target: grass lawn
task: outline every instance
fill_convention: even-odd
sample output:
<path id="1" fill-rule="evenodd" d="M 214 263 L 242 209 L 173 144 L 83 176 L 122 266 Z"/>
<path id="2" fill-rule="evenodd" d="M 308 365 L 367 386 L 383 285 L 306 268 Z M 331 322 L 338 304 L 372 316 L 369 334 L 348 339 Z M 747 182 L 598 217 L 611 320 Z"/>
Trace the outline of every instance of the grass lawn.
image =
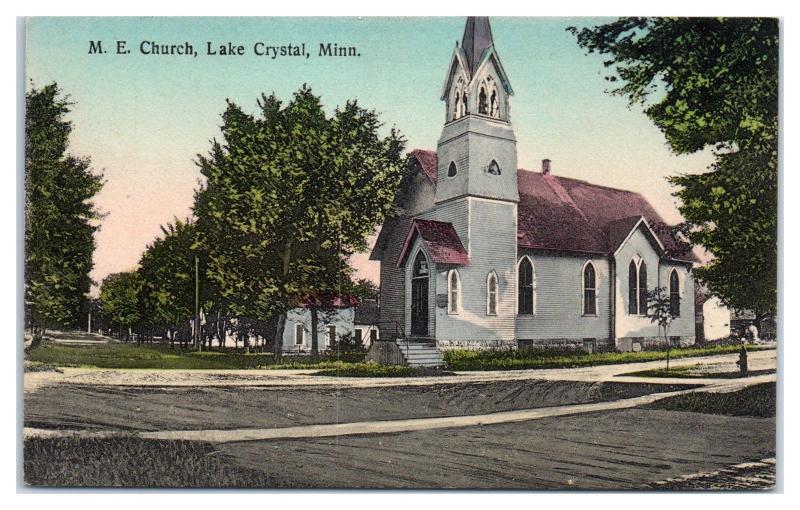
<path id="1" fill-rule="evenodd" d="M 308 356 L 285 356 L 281 363 L 275 363 L 271 353 L 244 353 L 231 349 L 198 352 L 189 350 L 185 351 L 162 344 L 128 344 L 118 343 L 94 345 L 68 345 L 46 342 L 28 353 L 27 360 L 35 365 L 54 367 L 80 367 L 134 369 L 322 369 L 318 374 L 361 377 L 403 377 L 430 374 L 403 367 L 376 368 L 377 365 L 364 363 L 364 353 L 324 356 L 314 363 Z M 442 353 L 449 369 L 455 371 L 506 370 L 582 367 L 609 364 L 642 362 L 666 359 L 666 351 L 588 353 L 547 350 L 507 351 L 477 351 L 455 350 Z M 672 359 L 696 356 L 729 354 L 738 352 L 739 346 L 697 347 L 671 350 Z M 764 349 L 760 346 L 748 346 L 749 351 Z"/>
<path id="2" fill-rule="evenodd" d="M 457 350 L 445 351 L 443 355 L 449 369 L 460 371 L 541 369 L 552 368 L 573 368 L 622 363 L 630 363 L 666 360 L 667 351 L 586 353 L 537 349 L 523 351 L 479 351 Z M 670 350 L 670 359 L 738 353 L 741 345 L 725 345 L 723 346 L 691 347 Z M 748 345 L 748 351 L 765 350 L 764 346 Z"/>
<path id="3" fill-rule="evenodd" d="M 100 487 L 276 487 L 275 482 L 259 471 L 236 465 L 234 461 L 216 451 L 210 444 L 201 442 L 153 440 L 125 437 L 101 439 L 69 438 L 36 438 L 26 440 L 24 444 L 24 478 L 26 483 L 35 486 Z"/>
<path id="4" fill-rule="evenodd" d="M 118 368 L 141 369 L 280 369 L 303 368 L 337 368 L 349 363 L 363 361 L 364 354 L 343 355 L 338 358 L 326 357 L 315 363 L 311 363 L 308 357 L 285 357 L 282 363 L 276 364 L 271 353 L 251 353 L 247 354 L 229 349 L 198 352 L 194 351 L 183 351 L 178 348 L 172 349 L 169 345 L 153 344 L 140 345 L 136 344 L 62 345 L 51 343 L 45 343 L 39 347 L 30 351 L 27 357 L 29 361 L 53 366 L 66 367 Z"/>
<path id="5" fill-rule="evenodd" d="M 646 406 L 647 408 L 733 416 L 775 417 L 776 413 L 776 389 L 775 382 L 750 386 L 738 391 L 727 393 L 716 393 L 698 392 L 675 396 L 660 400 Z"/>
<path id="6" fill-rule="evenodd" d="M 697 364 L 688 366 L 674 367 L 669 369 L 663 368 L 632 372 L 623 374 L 620 376 L 645 377 L 668 378 L 711 378 L 720 379 L 737 378 L 741 377 L 740 372 L 736 371 L 730 372 L 704 372 L 704 365 Z M 750 370 L 747 376 L 755 376 L 775 373 L 775 369 L 767 369 L 763 370 Z"/>

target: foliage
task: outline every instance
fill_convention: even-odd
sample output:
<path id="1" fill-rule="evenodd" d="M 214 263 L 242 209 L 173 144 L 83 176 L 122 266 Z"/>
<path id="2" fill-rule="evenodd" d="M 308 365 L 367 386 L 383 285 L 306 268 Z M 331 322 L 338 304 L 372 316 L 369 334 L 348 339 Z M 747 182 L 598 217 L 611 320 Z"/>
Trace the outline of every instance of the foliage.
<path id="1" fill-rule="evenodd" d="M 338 353 L 348 353 L 365 352 L 366 348 L 362 342 L 356 339 L 352 333 L 348 333 L 338 337 L 331 346 L 331 350 Z"/>
<path id="2" fill-rule="evenodd" d="M 95 243 L 93 235 L 98 228 L 96 221 L 101 217 L 91 200 L 102 188 L 102 176 L 93 172 L 88 158 L 68 154 L 67 149 L 73 125 L 65 119 L 72 105 L 55 83 L 40 89 L 33 87 L 26 95 L 25 140 L 25 283 L 26 321 L 36 332 L 49 325 L 74 326 L 85 303 L 91 282 L 89 275 Z"/>
<path id="3" fill-rule="evenodd" d="M 315 373 L 314 375 L 321 376 L 350 377 L 422 377 L 454 375 L 452 372 L 427 368 L 423 368 L 395 365 L 382 365 L 372 362 L 352 364 L 339 368 L 326 369 Z"/>
<path id="4" fill-rule="evenodd" d="M 141 289 L 141 278 L 136 271 L 111 274 L 102 281 L 100 292 L 100 301 L 104 316 L 112 324 L 127 329 L 138 323 L 141 318 L 141 310 L 139 300 Z"/>
<path id="5" fill-rule="evenodd" d="M 741 372 L 737 370 L 733 372 L 711 372 L 707 371 L 708 365 L 697 364 L 695 365 L 683 366 L 670 369 L 652 369 L 622 374 L 623 376 L 632 377 L 681 378 L 700 379 L 705 378 L 718 379 L 741 378 Z M 750 376 L 763 375 L 776 372 L 772 369 L 763 369 L 765 370 L 752 371 L 748 372 Z"/>
<path id="6" fill-rule="evenodd" d="M 370 280 L 366 279 L 356 279 L 352 285 L 352 294 L 361 301 L 366 300 L 377 300 L 379 297 L 380 291 L 378 286 Z"/>
<path id="7" fill-rule="evenodd" d="M 658 287 L 646 292 L 647 310 L 647 315 L 651 322 L 658 324 L 660 330 L 666 346 L 667 359 L 667 371 L 669 368 L 671 341 L 669 335 L 669 330 L 672 323 L 677 316 L 675 311 L 679 309 L 679 301 L 674 308 L 667 287 Z"/>
<path id="8" fill-rule="evenodd" d="M 222 117 L 222 143 L 214 140 L 207 156 L 198 155 L 198 163 L 206 182 L 196 195 L 194 210 L 203 246 L 208 254 L 206 276 L 218 287 L 221 305 L 234 316 L 279 317 L 276 338 L 281 337 L 286 312 L 304 301 L 309 295 L 346 291 L 350 270 L 347 261 L 352 254 L 366 248 L 366 240 L 391 207 L 401 173 L 402 138 L 393 130 L 383 139 L 378 134 L 380 124 L 376 113 L 362 108 L 353 100 L 327 118 L 319 99 L 304 85 L 285 106 L 273 95 L 259 100 L 260 116 L 249 115 L 231 101 Z M 275 342 L 277 354 L 281 343 Z"/>
<path id="9" fill-rule="evenodd" d="M 716 157 L 708 172 L 698 175 L 678 175 L 668 179 L 679 188 L 675 194 L 681 201 L 680 211 L 685 219 L 689 240 L 706 248 L 715 257 L 708 265 L 697 270 L 697 277 L 709 284 L 716 294 L 736 310 L 752 309 L 761 317 L 774 314 L 776 310 L 777 272 L 778 93 L 779 32 L 776 18 L 622 18 L 611 23 L 591 28 L 570 28 L 581 47 L 608 57 L 603 64 L 612 70 L 607 78 L 613 85 L 612 94 L 627 97 L 631 105 L 643 105 L 647 115 L 664 134 L 670 147 L 678 154 L 692 153 L 711 147 Z"/>
<path id="10" fill-rule="evenodd" d="M 157 238 L 148 246 L 140 259 L 138 273 L 141 280 L 141 290 L 140 303 L 142 307 L 142 320 L 149 322 L 150 327 L 174 328 L 191 320 L 194 313 L 195 289 L 195 258 L 198 254 L 195 248 L 197 234 L 195 224 L 189 221 L 176 221 L 161 227 L 162 236 Z"/>
<path id="11" fill-rule="evenodd" d="M 553 368 L 574 368 L 623 363 L 632 363 L 665 360 L 668 352 L 661 351 L 586 353 L 531 349 L 524 351 L 505 350 L 501 351 L 448 350 L 442 353 L 447 365 L 451 370 L 462 371 L 540 369 Z M 672 349 L 671 359 L 738 353 L 740 346 L 727 346 L 696 347 Z M 749 351 L 765 349 L 758 346 L 748 347 Z"/>

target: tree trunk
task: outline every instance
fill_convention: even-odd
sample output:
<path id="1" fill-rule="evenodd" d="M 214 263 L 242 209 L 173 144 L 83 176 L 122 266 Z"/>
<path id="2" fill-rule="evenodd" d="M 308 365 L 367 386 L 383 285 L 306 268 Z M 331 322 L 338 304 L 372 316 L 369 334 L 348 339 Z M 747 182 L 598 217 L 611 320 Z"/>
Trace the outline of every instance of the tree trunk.
<path id="1" fill-rule="evenodd" d="M 274 354 L 275 362 L 279 362 L 282 356 L 282 352 L 283 338 L 286 322 L 287 317 L 285 311 L 279 315 L 276 328 L 276 333 L 273 350 Z"/>
<path id="2" fill-rule="evenodd" d="M 317 360 L 319 356 L 318 333 L 319 311 L 317 306 L 313 305 L 310 306 L 311 320 L 311 355 L 313 360 Z"/>

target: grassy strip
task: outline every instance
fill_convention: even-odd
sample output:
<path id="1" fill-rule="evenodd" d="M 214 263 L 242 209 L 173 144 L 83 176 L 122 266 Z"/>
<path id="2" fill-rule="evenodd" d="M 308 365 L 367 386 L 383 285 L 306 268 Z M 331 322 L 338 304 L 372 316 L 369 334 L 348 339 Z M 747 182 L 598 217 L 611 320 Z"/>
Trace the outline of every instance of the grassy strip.
<path id="1" fill-rule="evenodd" d="M 37 438 L 26 440 L 24 446 L 24 479 L 27 484 L 38 486 L 93 487 L 276 487 L 275 482 L 259 471 L 236 465 L 231 459 L 219 454 L 209 443 L 182 441 L 150 440 L 128 437 L 102 439 L 70 438 Z"/>
<path id="2" fill-rule="evenodd" d="M 704 372 L 705 365 L 696 364 L 694 365 L 679 367 L 675 367 L 668 370 L 665 368 L 654 369 L 621 374 L 621 376 L 642 377 L 669 378 L 705 378 L 724 379 L 737 378 L 741 377 L 740 372 L 736 371 L 732 372 Z M 747 376 L 756 376 L 775 373 L 775 369 L 767 369 L 763 370 L 750 370 Z"/>
<path id="3" fill-rule="evenodd" d="M 380 365 L 373 362 L 367 363 L 343 364 L 339 368 L 323 370 L 312 374 L 318 376 L 357 377 L 412 377 L 435 376 L 453 375 L 453 372 L 428 368 L 421 368 L 405 366 L 389 365 Z"/>
<path id="4" fill-rule="evenodd" d="M 657 401 L 646 406 L 646 408 L 734 416 L 774 417 L 776 413 L 776 387 L 774 382 L 750 386 L 736 392 L 720 393 L 695 392 L 676 396 Z"/>
<path id="5" fill-rule="evenodd" d="M 364 354 L 343 355 L 339 357 L 325 357 L 316 362 L 310 362 L 308 357 L 285 357 L 282 363 L 275 363 L 272 353 L 251 353 L 247 354 L 229 349 L 206 351 L 183 351 L 177 348 L 173 349 L 168 345 L 107 344 L 99 345 L 65 345 L 46 343 L 28 353 L 28 361 L 63 367 L 80 367 L 134 369 L 266 369 L 319 368 L 335 368 L 343 364 L 363 361 Z"/>
<path id="6" fill-rule="evenodd" d="M 536 369 L 557 368 L 575 368 L 602 365 L 666 360 L 667 351 L 584 353 L 572 351 L 539 349 L 532 349 L 524 351 L 480 351 L 458 350 L 445 351 L 443 355 L 448 367 L 452 370 L 467 371 Z M 715 346 L 673 349 L 669 352 L 671 359 L 736 353 L 740 350 L 740 345 L 719 345 Z M 752 351 L 767 349 L 762 346 L 750 345 L 747 350 Z"/>

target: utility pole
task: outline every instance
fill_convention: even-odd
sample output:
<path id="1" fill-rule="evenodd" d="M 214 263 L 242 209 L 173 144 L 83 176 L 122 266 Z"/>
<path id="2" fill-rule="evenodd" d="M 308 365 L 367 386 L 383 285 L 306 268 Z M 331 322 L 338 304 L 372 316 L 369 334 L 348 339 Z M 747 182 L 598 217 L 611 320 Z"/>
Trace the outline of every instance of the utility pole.
<path id="1" fill-rule="evenodd" d="M 92 315 L 90 310 L 88 313 L 88 321 L 87 332 L 90 333 L 92 332 L 92 326 L 91 328 L 92 319 Z"/>
<path id="2" fill-rule="evenodd" d="M 199 304 L 199 257 L 195 254 L 195 326 L 194 330 L 195 336 L 195 345 L 197 346 L 198 350 L 202 351 L 202 346 L 200 342 L 200 327 Z"/>

